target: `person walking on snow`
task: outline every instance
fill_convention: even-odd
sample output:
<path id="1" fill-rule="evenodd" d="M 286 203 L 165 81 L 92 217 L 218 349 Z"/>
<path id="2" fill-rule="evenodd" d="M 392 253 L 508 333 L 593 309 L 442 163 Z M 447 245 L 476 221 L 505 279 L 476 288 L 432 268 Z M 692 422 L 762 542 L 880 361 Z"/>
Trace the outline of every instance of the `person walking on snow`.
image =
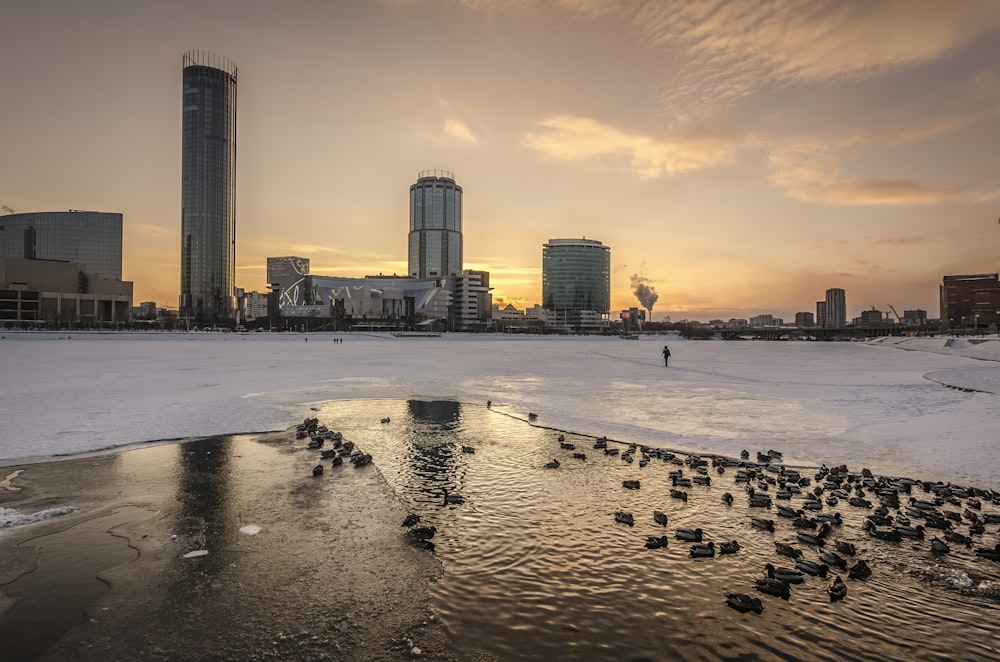
<path id="1" fill-rule="evenodd" d="M 664 359 L 665 363 L 665 367 L 668 366 L 669 358 L 671 355 L 671 353 L 667 345 L 665 345 L 662 352 Z"/>

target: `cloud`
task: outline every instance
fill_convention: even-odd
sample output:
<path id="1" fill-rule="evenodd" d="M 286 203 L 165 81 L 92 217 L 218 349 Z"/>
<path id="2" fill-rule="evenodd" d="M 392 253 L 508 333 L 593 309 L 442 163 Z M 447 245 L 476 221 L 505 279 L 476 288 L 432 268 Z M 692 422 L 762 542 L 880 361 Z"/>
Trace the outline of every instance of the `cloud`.
<path id="1" fill-rule="evenodd" d="M 449 117 L 445 119 L 443 127 L 444 134 L 462 141 L 474 144 L 478 142 L 477 138 L 468 127 L 468 126 L 459 120 L 453 117 Z"/>
<path id="2" fill-rule="evenodd" d="M 919 245 L 927 244 L 931 242 L 931 238 L 926 236 L 918 235 L 911 235 L 907 236 L 890 236 L 872 239 L 870 243 L 874 245 L 904 246 Z"/>
<path id="3" fill-rule="evenodd" d="M 128 231 L 144 236 L 158 238 L 164 238 L 173 236 L 177 234 L 174 230 L 169 230 L 160 226 L 148 224 L 129 222 L 127 225 Z"/>
<path id="4" fill-rule="evenodd" d="M 522 146 L 558 160 L 579 161 L 599 159 L 610 160 L 624 160 L 629 170 L 646 179 L 706 168 L 732 161 L 737 146 L 734 140 L 722 135 L 709 135 L 672 139 L 668 139 L 622 130 L 591 118 L 568 115 L 557 115 L 539 122 L 541 130 L 524 133 L 521 142 Z"/>
<path id="5" fill-rule="evenodd" d="M 604 23 L 612 19 L 631 28 L 638 43 L 662 56 L 667 77 L 661 97 L 670 115 L 679 120 L 766 90 L 780 89 L 803 83 L 820 83 L 871 78 L 892 70 L 939 59 L 1000 26 L 1000 4 L 992 0 L 965 0 L 958 4 L 932 0 L 881 0 L 872 3 L 861 0 L 700 0 L 637 0 L 621 3 L 604 0 L 448 0 L 465 8 L 492 16 L 504 13 L 532 16 L 553 11 L 557 17 Z"/>
<path id="6" fill-rule="evenodd" d="M 926 131 L 903 132 L 902 138 L 890 139 L 856 136 L 823 140 L 794 139 L 773 149 L 768 158 L 771 173 L 768 179 L 772 184 L 784 189 L 789 197 L 802 201 L 841 205 L 882 205 L 905 206 L 938 204 L 957 198 L 967 191 L 962 187 L 930 185 L 907 179 L 860 179 L 846 177 L 842 172 L 842 162 L 849 153 L 879 145 L 896 144 L 927 135 Z"/>

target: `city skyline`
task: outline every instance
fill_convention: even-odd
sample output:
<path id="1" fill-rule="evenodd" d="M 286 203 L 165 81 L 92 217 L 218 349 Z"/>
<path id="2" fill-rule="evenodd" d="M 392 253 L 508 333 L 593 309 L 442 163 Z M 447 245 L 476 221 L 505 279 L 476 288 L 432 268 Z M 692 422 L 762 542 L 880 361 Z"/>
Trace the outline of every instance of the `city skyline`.
<path id="1" fill-rule="evenodd" d="M 21 212 L 91 209 L 124 214 L 124 278 L 135 282 L 135 300 L 176 306 L 181 263 L 181 54 L 195 48 L 220 53 L 240 64 L 240 144 L 236 172 L 236 286 L 264 290 L 267 256 L 300 255 L 310 258 L 314 273 L 336 276 L 407 272 L 408 189 L 417 173 L 431 168 L 452 171 L 464 190 L 464 268 L 488 271 L 496 302 L 524 308 L 541 302 L 541 246 L 552 237 L 591 237 L 612 248 L 612 311 L 639 305 L 636 283 L 656 289 L 652 319 L 730 319 L 768 313 L 787 319 L 808 310 L 831 288 L 846 289 L 849 320 L 868 308 L 924 309 L 934 318 L 943 275 L 997 272 L 1000 81 L 1000 5 L 991 2 L 633 3 L 618 8 L 591 1 L 390 0 L 317 6 L 304 3 L 133 4 L 100 0 L 83 5 L 52 0 L 2 10 L 10 32 L 0 46 L 6 100 L 0 111 L 0 205 Z"/>

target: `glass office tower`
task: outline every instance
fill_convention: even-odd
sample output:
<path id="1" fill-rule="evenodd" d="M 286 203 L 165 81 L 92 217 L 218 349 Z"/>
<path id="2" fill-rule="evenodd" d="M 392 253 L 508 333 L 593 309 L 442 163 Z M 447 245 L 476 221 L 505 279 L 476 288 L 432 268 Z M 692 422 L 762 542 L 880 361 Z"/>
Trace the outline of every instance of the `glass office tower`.
<path id="1" fill-rule="evenodd" d="M 439 278 L 461 274 L 463 268 L 462 213 L 462 201 L 463 189 L 455 183 L 454 175 L 448 171 L 430 170 L 419 173 L 417 182 L 410 187 L 410 223 L 408 261 L 408 276 L 419 278 Z"/>
<path id="2" fill-rule="evenodd" d="M 549 314 L 548 323 L 552 326 L 563 326 L 578 331 L 598 331 L 610 310 L 610 248 L 599 241 L 583 239 L 551 239 L 543 245 L 542 264 L 542 306 Z"/>
<path id="3" fill-rule="evenodd" d="M 70 211 L 19 213 L 0 216 L 0 257 L 63 261 L 84 264 L 88 274 L 103 279 L 120 281 L 122 277 L 122 244 L 123 214 L 91 211 L 68 210 Z"/>
<path id="4" fill-rule="evenodd" d="M 845 289 L 837 288 L 829 288 L 825 294 L 825 322 L 824 327 L 829 328 L 844 328 L 847 322 Z"/>
<path id="5" fill-rule="evenodd" d="M 226 58 L 202 51 L 191 51 L 183 55 L 182 154 L 182 211 L 181 280 L 179 310 L 181 318 L 192 318 L 198 323 L 218 323 L 232 320 L 234 316 L 235 260 L 235 205 L 237 68 Z"/>

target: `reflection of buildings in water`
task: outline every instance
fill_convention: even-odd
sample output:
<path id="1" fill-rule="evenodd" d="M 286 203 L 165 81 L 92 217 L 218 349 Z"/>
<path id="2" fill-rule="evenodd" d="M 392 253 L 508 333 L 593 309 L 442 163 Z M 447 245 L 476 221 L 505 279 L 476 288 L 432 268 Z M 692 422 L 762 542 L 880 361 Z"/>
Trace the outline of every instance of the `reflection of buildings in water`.
<path id="1" fill-rule="evenodd" d="M 225 550 L 233 549 L 238 528 L 233 507 L 232 462 L 232 447 L 235 440 L 231 437 L 211 437 L 177 445 L 179 455 L 178 470 L 177 499 L 182 506 L 178 518 L 183 531 L 193 545 L 200 545 L 209 552 L 207 556 L 200 558 L 189 566 L 194 573 L 215 573 L 228 565 L 231 560 Z M 195 551 L 200 547 L 192 547 L 189 551 Z"/>
<path id="2" fill-rule="evenodd" d="M 407 404 L 411 418 L 417 421 L 424 421 L 438 424 L 444 426 L 454 427 L 460 418 L 461 410 L 461 403 L 453 401 L 430 401 L 408 400 Z"/>
<path id="3" fill-rule="evenodd" d="M 431 500 L 443 497 L 443 489 L 459 490 L 464 482 L 465 466 L 459 440 L 455 433 L 461 422 L 461 403 L 453 401 L 431 401 L 407 400 L 407 406 L 413 430 L 409 440 L 411 450 L 407 455 L 408 460 L 401 469 L 412 471 L 412 485 L 420 492 L 426 493 Z"/>

